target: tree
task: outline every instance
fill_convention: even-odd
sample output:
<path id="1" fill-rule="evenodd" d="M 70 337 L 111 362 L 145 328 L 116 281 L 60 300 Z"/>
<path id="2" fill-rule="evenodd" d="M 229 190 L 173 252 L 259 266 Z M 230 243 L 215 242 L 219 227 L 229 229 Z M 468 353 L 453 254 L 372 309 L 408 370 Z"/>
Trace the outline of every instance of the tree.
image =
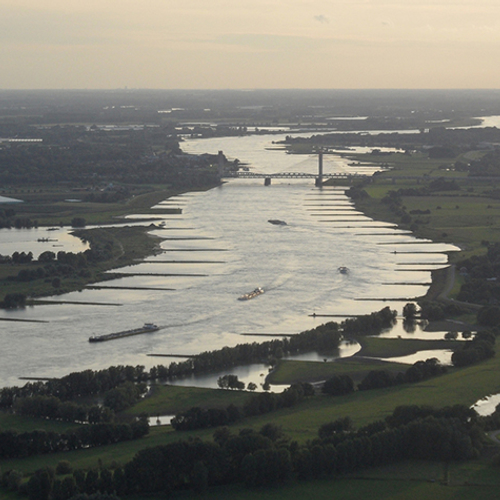
<path id="1" fill-rule="evenodd" d="M 97 492 L 99 483 L 99 475 L 97 471 L 92 469 L 87 472 L 85 480 L 85 492 L 88 494 L 92 494 L 96 492 Z"/>
<path id="2" fill-rule="evenodd" d="M 10 309 L 21 308 L 25 307 L 26 301 L 26 295 L 19 293 L 9 293 L 5 295 L 3 302 L 3 308 Z"/>
<path id="3" fill-rule="evenodd" d="M 22 479 L 23 475 L 20 471 L 14 469 L 7 472 L 6 483 L 8 489 L 12 491 L 17 491 L 22 483 Z M 4 481 L 5 483 L 5 478 L 2 478 Z"/>
<path id="4" fill-rule="evenodd" d="M 54 489 L 53 494 L 54 500 L 67 500 L 75 496 L 77 492 L 76 482 L 74 476 L 67 476 L 61 480 L 56 481 L 54 484 Z"/>
<path id="5" fill-rule="evenodd" d="M 386 370 L 371 370 L 358 385 L 358 390 L 366 390 L 380 388 L 388 387 L 394 385 L 395 381 L 394 375 L 390 372 Z"/>
<path id="6" fill-rule="evenodd" d="M 60 475 L 64 475 L 72 473 L 72 467 L 69 461 L 65 460 L 61 460 L 57 465 L 55 470 L 56 474 Z"/>
<path id="7" fill-rule="evenodd" d="M 209 472 L 205 464 L 201 461 L 197 461 L 194 465 L 192 473 L 191 483 L 194 491 L 199 494 L 205 493 L 208 488 L 208 476 Z"/>
<path id="8" fill-rule="evenodd" d="M 344 417 L 328 423 L 321 426 L 318 430 L 318 434 L 320 439 L 324 439 L 331 438 L 334 434 L 339 433 L 350 431 L 353 427 L 353 423 L 351 417 Z"/>
<path id="9" fill-rule="evenodd" d="M 407 303 L 403 308 L 403 316 L 406 320 L 410 319 L 414 319 L 417 313 L 417 308 L 415 304 L 413 303 Z"/>
<path id="10" fill-rule="evenodd" d="M 348 394 L 354 391 L 354 385 L 353 381 L 351 377 L 347 375 L 336 375 L 325 381 L 322 390 L 323 393 L 328 394 L 335 396 Z"/>
<path id="11" fill-rule="evenodd" d="M 112 493 L 113 491 L 113 476 L 110 470 L 108 469 L 102 469 L 100 472 L 98 485 L 99 483 L 99 491 L 107 493 Z"/>
<path id="12" fill-rule="evenodd" d="M 113 488 L 117 495 L 123 495 L 127 492 L 127 488 L 126 477 L 123 469 L 120 467 L 114 470 L 113 477 Z"/>
<path id="13" fill-rule="evenodd" d="M 54 252 L 50 251 L 46 251 L 44 252 L 43 252 L 39 255 L 38 260 L 41 263 L 46 263 L 54 261 L 56 257 L 56 255 Z"/>
<path id="14" fill-rule="evenodd" d="M 477 314 L 477 320 L 480 325 L 489 326 L 496 326 L 500 325 L 500 307 L 496 306 L 485 306 L 480 309 Z"/>
<path id="15" fill-rule="evenodd" d="M 84 218 L 80 217 L 74 217 L 71 222 L 71 226 L 74 227 L 85 227 L 86 225 L 86 221 Z"/>
<path id="16" fill-rule="evenodd" d="M 27 488 L 28 496 L 30 500 L 48 500 L 53 487 L 54 477 L 54 473 L 53 469 L 46 467 L 46 468 L 37 470 L 31 477 L 27 484 Z"/>
<path id="17" fill-rule="evenodd" d="M 220 388 L 227 389 L 236 389 L 243 390 L 245 387 L 245 383 L 240 381 L 236 375 L 228 374 L 223 376 L 219 377 L 217 383 Z"/>
<path id="18" fill-rule="evenodd" d="M 281 426 L 279 426 L 273 423 L 269 423 L 265 425 L 260 429 L 259 433 L 264 436 L 268 438 L 272 441 L 275 442 L 279 439 L 283 438 L 284 434 Z"/>

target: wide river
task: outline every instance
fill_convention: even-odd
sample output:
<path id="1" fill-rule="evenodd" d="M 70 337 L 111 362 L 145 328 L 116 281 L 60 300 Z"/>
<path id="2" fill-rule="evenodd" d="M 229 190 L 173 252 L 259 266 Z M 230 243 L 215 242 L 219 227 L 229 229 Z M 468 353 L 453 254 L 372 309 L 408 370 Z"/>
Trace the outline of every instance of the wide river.
<path id="1" fill-rule="evenodd" d="M 90 368 L 99 369 L 114 365 L 145 365 L 168 364 L 176 358 L 151 357 L 147 354 L 191 354 L 266 338 L 247 334 L 287 334 L 300 332 L 343 315 L 364 314 L 389 306 L 400 311 L 408 299 L 425 294 L 431 279 L 430 270 L 445 266 L 448 260 L 446 251 L 458 250 L 453 246 L 419 240 L 383 222 L 374 221 L 355 210 L 341 187 L 316 188 L 312 179 L 285 181 L 274 180 L 271 186 L 264 186 L 263 179 L 231 181 L 207 192 L 189 193 L 171 198 L 158 205 L 158 221 L 166 224 L 152 233 L 165 239 L 160 243 L 164 252 L 137 265 L 122 270 L 131 276 L 103 283 L 102 289 L 89 289 L 51 298 L 55 304 L 31 306 L 23 310 L 0 311 L 1 341 L 0 386 L 21 385 L 20 377 L 54 377 Z M 269 149 L 282 136 L 269 135 L 186 141 L 182 146 L 185 151 L 196 153 L 223 151 L 231 159 L 237 158 L 257 172 L 317 172 L 317 157 L 288 155 L 281 150 Z M 0 230 L 0 254 L 10 254 L 14 251 L 33 251 L 36 257 L 41 251 L 65 249 L 77 251 L 84 246 L 64 230 L 49 232 L 39 229 L 30 231 Z M 102 343 L 88 343 L 89 336 L 110 333 L 140 326 L 145 322 L 154 322 L 161 327 L 160 331 Z M 326 156 L 324 172 L 372 172 L 370 168 L 349 166 L 348 161 L 339 157 Z M 250 301 L 238 301 L 238 296 L 261 286 L 266 292 Z M 182 215 L 163 215 L 162 207 L 181 207 Z M 287 221 L 283 226 L 269 224 L 269 218 Z M 130 214 L 131 224 L 142 214 Z M 340 273 L 338 267 L 348 267 L 349 273 Z M 58 242 L 37 241 L 47 237 Z"/>

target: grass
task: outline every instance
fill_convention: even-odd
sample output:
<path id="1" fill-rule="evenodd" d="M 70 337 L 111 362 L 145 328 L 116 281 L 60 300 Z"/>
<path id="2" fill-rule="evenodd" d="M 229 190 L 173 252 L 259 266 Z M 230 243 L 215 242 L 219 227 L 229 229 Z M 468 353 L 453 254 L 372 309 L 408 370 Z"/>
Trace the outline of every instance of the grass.
<path id="1" fill-rule="evenodd" d="M 356 382 L 361 381 L 370 371 L 384 369 L 395 373 L 406 370 L 409 366 L 404 364 L 384 362 L 377 360 L 368 360 L 357 357 L 351 357 L 326 363 L 316 362 L 285 360 L 281 360 L 275 370 L 269 375 L 268 380 L 273 384 L 289 384 L 301 381 L 320 381 L 338 375 L 349 375 Z"/>
<path id="2" fill-rule="evenodd" d="M 203 408 L 225 408 L 231 404 L 238 406 L 242 406 L 252 395 L 247 392 L 217 389 L 219 390 L 165 385 L 154 385 L 152 388 L 152 394 L 130 409 L 126 413 L 130 415 L 139 415 L 143 412 L 153 416 L 174 414 L 196 406 Z"/>
<path id="3" fill-rule="evenodd" d="M 349 375 L 355 383 L 360 382 L 371 370 L 385 370 L 395 373 L 406 371 L 409 365 L 401 363 L 387 362 L 382 360 L 365 358 L 386 358 L 406 356 L 423 350 L 454 349 L 458 345 L 457 341 L 437 340 L 391 339 L 372 337 L 363 337 L 360 341 L 362 349 L 352 357 L 338 359 L 333 362 L 311 362 L 287 360 L 281 360 L 275 370 L 269 375 L 268 380 L 274 384 L 289 384 L 300 381 L 321 381 L 336 375 Z"/>
<path id="4" fill-rule="evenodd" d="M 371 357 L 381 357 L 386 358 L 406 356 L 424 350 L 453 349 L 457 348 L 457 341 L 437 340 L 401 339 L 382 338 L 370 337 L 366 337 L 361 340 L 362 350 L 356 354 Z"/>
<path id="5" fill-rule="evenodd" d="M 44 430 L 62 433 L 75 426 L 76 425 L 65 422 L 61 422 L 39 418 L 35 418 L 26 416 L 15 415 L 11 413 L 0 411 L 0 430 L 13 430 L 20 433 L 29 432 L 36 430 Z"/>

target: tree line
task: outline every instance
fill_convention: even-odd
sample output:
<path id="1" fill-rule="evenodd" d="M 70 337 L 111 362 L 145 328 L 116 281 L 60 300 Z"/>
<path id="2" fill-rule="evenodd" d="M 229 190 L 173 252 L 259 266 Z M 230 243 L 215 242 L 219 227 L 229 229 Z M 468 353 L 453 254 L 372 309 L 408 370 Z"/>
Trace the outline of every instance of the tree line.
<path id="1" fill-rule="evenodd" d="M 14 430 L 0 431 L 0 458 L 6 459 L 17 458 L 25 458 L 33 455 L 53 453 L 95 447 L 140 438 L 149 433 L 149 425 L 146 419 L 140 419 L 129 424 L 125 423 L 100 423 L 80 426 L 62 433 L 43 430 L 38 430 L 20 433 Z"/>

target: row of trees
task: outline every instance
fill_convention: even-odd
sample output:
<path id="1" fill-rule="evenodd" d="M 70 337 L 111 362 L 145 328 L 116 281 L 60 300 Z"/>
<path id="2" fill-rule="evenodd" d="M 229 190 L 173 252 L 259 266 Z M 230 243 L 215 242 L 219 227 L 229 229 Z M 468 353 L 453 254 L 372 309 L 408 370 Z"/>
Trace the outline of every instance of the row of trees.
<path id="1" fill-rule="evenodd" d="M 96 405 L 92 406 L 79 404 L 71 401 L 62 402 L 54 396 L 46 396 L 37 395 L 30 397 L 22 397 L 16 398 L 13 407 L 13 411 L 17 414 L 63 421 L 68 422 L 89 423 L 96 424 L 94 423 L 110 422 L 114 420 L 114 413 L 109 407 Z"/>
<path id="2" fill-rule="evenodd" d="M 38 227 L 38 221 L 25 217 L 15 217 L 14 218 L 15 214 L 13 210 L 12 211 L 0 211 L 0 213 L 3 212 L 3 216 L 0 214 L 0 229 L 9 229 L 13 228 L 20 229 L 26 228 L 29 229 Z"/>
<path id="3" fill-rule="evenodd" d="M 35 455 L 82 449 L 110 444 L 139 438 L 145 436 L 149 431 L 149 425 L 146 419 L 141 419 L 130 424 L 101 423 L 97 424 L 83 425 L 63 433 L 42 430 L 20 433 L 12 430 L 0 432 L 0 458 L 6 459 L 15 458 L 23 458 Z"/>
<path id="4" fill-rule="evenodd" d="M 391 310 L 388 306 L 376 312 L 354 318 L 349 318 L 342 322 L 342 329 L 345 335 L 349 335 L 353 334 L 360 335 L 372 335 L 380 333 L 384 329 L 388 328 L 394 325 L 397 315 L 397 311 Z"/>

